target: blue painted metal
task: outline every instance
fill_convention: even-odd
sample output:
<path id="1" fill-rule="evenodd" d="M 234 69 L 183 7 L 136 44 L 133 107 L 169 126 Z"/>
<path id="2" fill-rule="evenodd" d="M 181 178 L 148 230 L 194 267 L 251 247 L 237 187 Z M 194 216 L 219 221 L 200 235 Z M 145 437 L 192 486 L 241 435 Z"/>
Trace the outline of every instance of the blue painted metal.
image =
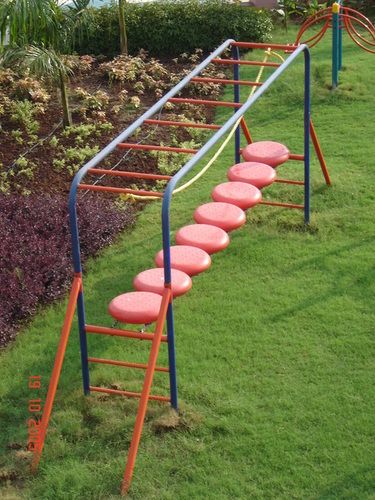
<path id="1" fill-rule="evenodd" d="M 164 280 L 166 285 L 171 285 L 170 234 L 170 209 L 172 194 L 176 186 L 217 143 L 235 124 L 284 72 L 303 51 L 305 56 L 304 146 L 305 150 L 305 221 L 309 223 L 310 169 L 309 140 L 310 92 L 310 57 L 308 45 L 300 45 L 275 71 L 257 90 L 250 99 L 245 102 L 210 139 L 173 177 L 169 182 L 164 193 L 162 205 L 162 232 L 164 259 Z M 101 162 L 122 142 L 135 132 L 143 123 L 147 119 L 151 117 L 161 110 L 168 100 L 179 92 L 215 58 L 234 42 L 234 40 L 227 40 L 188 75 L 155 104 L 83 167 L 76 175 L 72 183 L 69 199 L 69 212 L 72 240 L 73 259 L 75 272 L 81 272 L 79 236 L 76 207 L 78 186 L 90 168 L 94 168 Z M 173 309 L 170 303 L 167 314 L 167 327 L 170 373 L 170 381 L 171 403 L 174 408 L 178 409 L 176 372 Z M 87 363 L 87 347 L 86 340 L 83 292 L 80 297 L 78 306 L 79 310 L 80 339 L 82 366 L 85 394 L 89 383 Z"/>
<path id="2" fill-rule="evenodd" d="M 340 31 L 339 26 L 339 14 L 332 11 L 332 88 L 335 89 L 338 85 L 339 77 L 338 73 L 339 69 L 339 35 Z"/>
<path id="3" fill-rule="evenodd" d="M 310 88 L 311 74 L 311 59 L 309 51 L 305 51 L 304 54 L 305 64 L 304 87 L 304 220 L 307 225 L 310 221 L 310 136 L 311 102 Z"/>
<path id="4" fill-rule="evenodd" d="M 241 130 L 239 125 L 235 132 L 235 162 L 236 164 L 240 162 L 240 150 Z M 240 88 L 239 84 L 234 84 L 234 103 L 240 103 Z M 239 80 L 240 74 L 239 64 L 235 64 L 233 67 L 233 79 L 237 81 Z M 232 58 L 235 60 L 240 60 L 240 55 L 239 48 L 235 45 L 232 49 Z M 237 111 L 234 109 L 234 113 Z"/>
<path id="5" fill-rule="evenodd" d="M 169 369 L 170 388 L 171 406 L 178 412 L 178 393 L 177 382 L 176 363 L 175 348 L 174 327 L 174 323 L 173 306 L 171 302 L 168 307 L 167 316 L 167 329 L 168 347 Z"/>

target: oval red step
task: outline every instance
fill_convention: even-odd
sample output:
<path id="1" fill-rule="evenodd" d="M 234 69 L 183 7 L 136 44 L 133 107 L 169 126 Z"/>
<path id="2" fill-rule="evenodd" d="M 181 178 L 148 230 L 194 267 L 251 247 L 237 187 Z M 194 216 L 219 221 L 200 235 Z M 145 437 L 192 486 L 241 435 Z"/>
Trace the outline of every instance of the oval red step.
<path id="1" fill-rule="evenodd" d="M 261 201 L 262 197 L 260 190 L 253 185 L 241 182 L 228 182 L 217 185 L 212 192 L 212 197 L 215 202 L 226 202 L 235 205 L 244 210 L 245 210 L 254 206 Z"/>
<path id="2" fill-rule="evenodd" d="M 211 263 L 211 259 L 208 253 L 201 249 L 196 247 L 185 245 L 170 246 L 171 260 L 171 267 L 182 271 L 191 276 L 201 273 L 210 267 Z M 155 255 L 155 262 L 158 267 L 163 267 L 164 263 L 163 249 Z"/>
<path id="3" fill-rule="evenodd" d="M 216 226 L 205 224 L 193 224 L 180 228 L 176 234 L 176 243 L 179 245 L 189 245 L 200 248 L 210 254 L 221 251 L 229 245 L 230 240 L 228 234 L 222 229 Z"/>
<path id="4" fill-rule="evenodd" d="M 226 231 L 231 231 L 243 225 L 246 221 L 246 216 L 244 211 L 238 207 L 232 204 L 220 202 L 212 202 L 199 206 L 194 213 L 194 220 L 200 224 L 207 224 L 216 226 Z"/>
<path id="5" fill-rule="evenodd" d="M 145 291 L 157 293 L 162 295 L 164 291 L 164 270 L 161 266 L 143 271 L 136 276 L 133 281 L 134 288 L 139 291 Z M 184 272 L 177 269 L 171 269 L 171 285 L 172 295 L 175 297 L 179 296 L 189 291 L 192 286 L 192 279 Z"/>
<path id="6" fill-rule="evenodd" d="M 112 317 L 121 322 L 135 324 L 147 324 L 156 321 L 158 316 L 161 304 L 162 296 L 158 294 L 149 292 L 137 292 L 130 292 L 120 295 L 113 299 L 109 305 L 108 310 Z"/>
<path id="7" fill-rule="evenodd" d="M 247 145 L 242 151 L 242 155 L 245 161 L 252 162 L 257 162 L 264 163 L 272 167 L 276 167 L 281 164 L 287 161 L 289 158 L 290 153 L 287 147 L 283 144 L 271 141 L 260 141 Z"/>
<path id="8" fill-rule="evenodd" d="M 242 162 L 244 163 L 239 163 L 231 167 L 228 171 L 227 176 L 230 181 L 235 181 L 248 183 L 253 185 L 260 189 L 273 183 L 276 178 L 276 173 L 274 169 L 270 166 L 263 163 L 255 162 Z"/>

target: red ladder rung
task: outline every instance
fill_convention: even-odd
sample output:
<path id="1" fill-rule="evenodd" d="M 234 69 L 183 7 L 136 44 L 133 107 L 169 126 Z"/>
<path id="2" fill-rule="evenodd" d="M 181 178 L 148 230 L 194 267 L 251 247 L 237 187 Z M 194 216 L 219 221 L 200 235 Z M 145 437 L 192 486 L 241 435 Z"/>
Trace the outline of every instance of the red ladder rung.
<path id="1" fill-rule="evenodd" d="M 147 369 L 147 364 L 130 362 L 119 361 L 115 360 L 107 359 L 92 357 L 88 357 L 88 361 L 90 362 L 106 364 L 110 365 L 127 367 L 131 368 L 140 369 Z M 155 371 L 165 372 L 169 372 L 169 368 L 165 367 L 155 367 Z"/>
<path id="2" fill-rule="evenodd" d="M 303 185 L 305 184 L 304 181 L 293 180 L 287 179 L 277 178 L 279 179 L 275 179 L 274 182 L 289 184 L 298 185 Z"/>
<path id="3" fill-rule="evenodd" d="M 107 175 L 123 177 L 135 178 L 155 180 L 170 180 L 172 177 L 168 175 L 151 174 L 125 171 L 112 170 L 102 169 L 91 168 L 87 172 L 93 175 Z"/>
<path id="4" fill-rule="evenodd" d="M 140 398 L 142 393 L 127 391 L 104 388 L 94 386 L 90 386 L 90 391 L 95 392 L 107 393 L 109 394 L 120 395 L 128 397 Z M 154 395 L 150 395 L 149 394 L 148 399 L 153 400 L 164 402 L 170 402 L 170 397 Z"/>
<path id="5" fill-rule="evenodd" d="M 304 209 L 304 205 L 287 203 L 279 202 L 266 201 L 262 201 L 258 204 L 264 205 L 280 207 L 288 208 L 293 209 Z"/>
<path id="6" fill-rule="evenodd" d="M 197 83 L 210 83 L 225 84 L 236 85 L 234 84 L 242 85 L 260 87 L 262 84 L 262 82 L 258 82 L 243 80 L 222 79 L 218 78 L 200 77 L 195 77 L 191 79 L 191 81 Z"/>
<path id="7" fill-rule="evenodd" d="M 290 154 L 289 159 L 291 160 L 304 161 L 304 155 L 294 154 Z"/>
<path id="8" fill-rule="evenodd" d="M 247 42 L 234 42 L 230 45 L 243 48 L 262 49 L 275 49 L 293 51 L 297 49 L 298 47 L 297 45 L 275 44 Z"/>
<path id="9" fill-rule="evenodd" d="M 146 150 L 144 151 L 163 151 L 188 154 L 193 154 L 197 153 L 197 150 L 193 149 L 186 148 L 182 148 L 167 146 L 147 145 L 131 143 L 120 143 L 117 147 L 121 149 Z"/>
<path id="10" fill-rule="evenodd" d="M 272 62 L 254 61 L 241 60 L 231 59 L 226 59 L 216 58 L 218 59 L 213 59 L 211 62 L 213 63 L 229 65 L 233 65 L 237 64 L 247 66 L 256 66 L 275 67 L 279 67 L 280 65 L 281 64 Z"/>
<path id="11" fill-rule="evenodd" d="M 170 98 L 169 101 L 170 102 L 178 104 L 185 104 L 183 103 L 196 105 L 219 106 L 236 108 L 240 108 L 243 104 L 239 103 L 223 101 L 205 100 L 189 98 Z"/>
<path id="12" fill-rule="evenodd" d="M 98 326 L 92 325 L 85 325 L 85 331 L 88 333 L 93 333 L 106 335 L 123 337 L 132 338 L 143 340 L 147 340 L 151 341 L 154 340 L 154 333 L 142 333 L 129 330 L 124 330 L 112 328 Z M 167 342 L 167 337 L 168 336 L 164 335 L 160 338 L 162 342 Z"/>
<path id="13" fill-rule="evenodd" d="M 135 190 L 126 188 L 120 188 L 109 186 L 105 186 L 85 184 L 79 184 L 77 189 L 83 190 L 87 190 L 103 192 L 109 192 L 119 194 L 132 194 L 140 196 L 150 196 L 163 198 L 163 193 L 154 191 Z"/>
<path id="14" fill-rule="evenodd" d="M 144 124 L 152 125 L 165 126 L 171 126 L 191 128 L 196 128 L 216 130 L 220 129 L 221 127 L 220 125 L 191 122 L 182 122 L 165 120 L 149 119 L 144 121 Z"/>

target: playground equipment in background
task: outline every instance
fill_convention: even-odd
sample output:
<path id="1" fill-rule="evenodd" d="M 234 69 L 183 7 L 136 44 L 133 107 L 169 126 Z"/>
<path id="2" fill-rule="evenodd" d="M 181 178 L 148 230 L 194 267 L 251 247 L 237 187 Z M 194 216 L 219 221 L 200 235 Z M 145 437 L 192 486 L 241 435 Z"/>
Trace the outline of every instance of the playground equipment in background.
<path id="1" fill-rule="evenodd" d="M 306 45 L 296 46 L 239 42 L 227 40 L 163 97 L 83 167 L 75 176 L 70 192 L 69 207 L 74 269 L 73 283 L 41 421 L 39 438 L 31 467 L 36 470 L 41 456 L 75 310 L 77 307 L 84 395 L 96 392 L 139 398 L 139 405 L 121 491 L 125 494 L 130 486 L 148 402 L 152 400 L 169 403 L 178 411 L 173 304 L 173 298 L 186 293 L 192 286 L 191 277 L 207 269 L 211 264 L 211 255 L 227 247 L 229 243 L 229 232 L 245 223 L 245 210 L 258 204 L 303 210 L 305 223 L 310 221 L 310 136 L 315 148 L 326 183 L 330 185 L 330 179 L 310 115 L 310 52 Z M 135 291 L 122 294 L 112 300 L 108 311 L 119 323 L 143 325 L 156 322 L 154 333 L 87 324 L 82 283 L 82 273 L 76 203 L 79 190 L 111 192 L 162 200 L 162 233 L 163 249 L 155 256 L 156 268 L 141 272 L 134 280 Z M 304 77 L 303 154 L 292 154 L 286 146 L 272 141 L 253 142 L 244 115 L 253 105 L 302 53 L 304 54 Z M 176 235 L 176 245 L 170 246 L 170 207 L 172 195 L 187 187 L 212 165 L 212 159 L 195 177 L 176 189 L 177 185 L 210 150 L 229 132 L 219 150 L 219 154 L 234 134 L 235 164 L 228 171 L 228 182 L 221 183 L 212 190 L 213 201 L 202 205 L 194 211 L 195 223 L 181 228 Z M 96 168 L 109 154 L 118 148 L 127 150 L 166 151 L 193 155 L 173 177 L 169 176 Z M 198 150 L 152 144 L 123 142 L 143 125 L 150 126 L 192 127 L 212 130 L 214 135 Z M 87 334 L 100 334 L 152 342 L 147 364 L 88 357 Z M 141 393 L 91 386 L 89 379 L 89 363 L 99 363 L 145 370 L 145 376 Z M 235 113 L 222 125 L 180 122 L 161 119 L 161 112 L 166 102 L 173 102 L 176 106 L 187 103 L 199 106 L 221 106 L 233 108 Z M 86 173 L 95 176 L 108 176 L 169 181 L 164 193 L 81 183 Z M 188 85 L 204 81 L 234 86 L 234 101 L 230 102 L 176 97 L 178 93 Z M 275 182 L 303 186 L 304 204 L 262 201 L 261 189 Z M 279 179 L 276 173 L 287 160 L 303 161 L 304 180 Z M 265 82 L 260 82 L 261 70 L 256 81 L 240 80 L 240 66 L 271 67 L 274 71 Z M 170 396 L 150 395 L 154 371 L 169 373 Z M 206 78 L 198 75 L 210 64 L 233 66 L 233 79 Z M 265 60 L 240 60 L 239 48 L 266 50 Z M 292 51 L 285 61 L 276 63 L 267 60 L 272 50 Z M 168 367 L 157 366 L 159 348 L 165 342 L 168 348 Z M 244 104 L 240 102 L 239 85 L 251 86 L 254 90 Z M 241 129 L 248 145 L 240 149 Z M 232 55 L 225 59 L 219 57 L 229 47 Z M 163 334 L 165 323 L 167 334 Z M 241 153 L 245 161 L 241 163 Z M 151 118 L 158 113 L 157 119 Z"/>
<path id="2" fill-rule="evenodd" d="M 294 45 L 307 44 L 311 48 L 319 43 L 327 32 L 329 28 L 332 28 L 332 88 L 337 88 L 339 81 L 339 72 L 342 68 L 343 54 L 343 45 L 342 41 L 343 33 L 344 28 L 353 42 L 366 51 L 375 55 L 375 27 L 368 18 L 361 13 L 353 9 L 343 5 L 343 0 L 339 0 L 330 7 L 322 10 L 309 17 L 300 28 Z M 323 26 L 320 31 L 314 34 L 311 38 L 303 41 L 302 37 L 309 28 L 324 22 Z M 370 36 L 370 40 L 366 39 L 363 33 L 362 34 L 356 29 L 363 29 L 366 34 Z"/>

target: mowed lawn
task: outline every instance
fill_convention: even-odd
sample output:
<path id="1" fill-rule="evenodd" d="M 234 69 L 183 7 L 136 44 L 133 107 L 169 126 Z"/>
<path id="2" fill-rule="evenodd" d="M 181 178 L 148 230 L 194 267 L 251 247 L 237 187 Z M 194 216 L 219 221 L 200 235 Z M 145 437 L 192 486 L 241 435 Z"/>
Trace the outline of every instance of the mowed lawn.
<path id="1" fill-rule="evenodd" d="M 344 67 L 339 90 L 330 92 L 330 39 L 312 50 L 312 114 L 332 178 L 332 187 L 326 187 L 315 157 L 312 166 L 312 223 L 305 229 L 301 211 L 259 206 L 249 211 L 247 225 L 231 234 L 231 246 L 214 256 L 210 270 L 196 277 L 190 294 L 175 301 L 176 343 L 181 418 L 177 423 L 161 404 L 150 402 L 129 498 L 139 499 L 173 499 L 328 498 L 369 499 L 375 496 L 374 286 L 375 126 L 374 58 L 345 39 Z M 45 398 L 66 303 L 61 303 L 40 312 L 30 326 L 20 333 L 15 343 L 1 353 L 1 468 L 4 498 L 57 499 L 119 499 L 119 491 L 138 402 L 117 397 L 83 396 L 76 325 L 72 331 L 39 473 L 33 477 L 28 470 L 29 456 L 16 445 L 27 446 L 28 400 L 35 397 Z M 135 229 L 121 236 L 118 242 L 89 264 L 85 276 L 88 322 L 111 326 L 106 306 L 115 295 L 130 290 L 133 277 L 140 271 L 153 266 L 153 255 L 161 248 L 160 203 L 150 203 L 139 216 Z M 302 153 L 303 58 L 251 109 L 249 123 L 255 140 L 270 139 L 286 143 L 294 153 Z M 233 143 L 200 181 L 173 199 L 172 231 L 191 222 L 195 206 L 208 201 L 213 185 L 226 180 L 226 171 L 233 163 Z M 90 356 L 132 361 L 146 361 L 149 344 L 129 339 L 115 339 L 92 335 L 88 338 Z M 141 388 L 142 372 L 96 365 L 91 368 L 92 384 L 135 390 Z M 266 199 L 302 202 L 302 187 L 277 184 L 263 191 Z M 277 170 L 282 177 L 302 178 L 303 163 L 291 162 Z M 169 387 L 165 373 L 155 375 L 154 393 L 167 393 Z M 42 375 L 42 391 L 27 388 L 29 375 Z M 273 39 L 282 42 L 294 40 L 295 29 L 288 33 L 278 32 Z M 241 78 L 256 77 L 256 70 L 241 70 Z M 215 120 L 221 124 L 230 111 L 219 112 Z M 167 362 L 163 345 L 159 364 Z M 230 91 L 222 98 L 231 99 Z"/>

